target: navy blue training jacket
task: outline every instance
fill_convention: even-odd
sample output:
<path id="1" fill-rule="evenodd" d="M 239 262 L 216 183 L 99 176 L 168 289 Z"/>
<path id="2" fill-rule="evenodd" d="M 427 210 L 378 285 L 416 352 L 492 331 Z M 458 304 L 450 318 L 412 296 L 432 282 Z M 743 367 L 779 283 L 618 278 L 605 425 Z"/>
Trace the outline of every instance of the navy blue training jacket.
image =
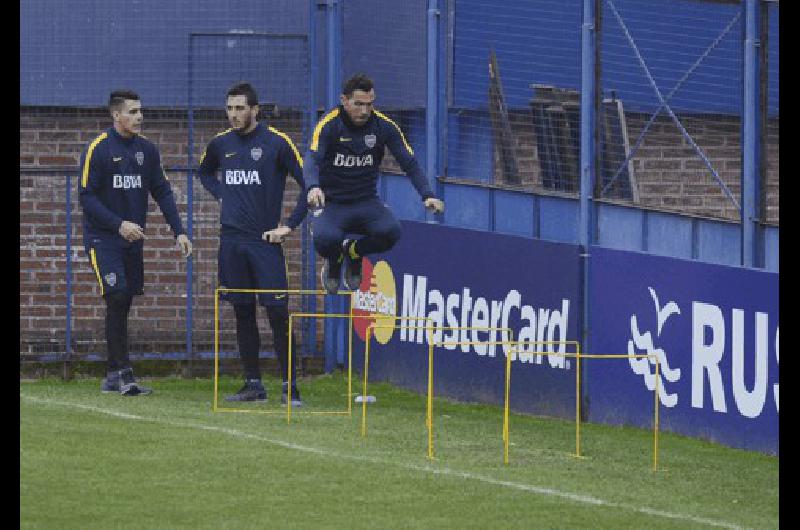
<path id="1" fill-rule="evenodd" d="M 397 124 L 381 112 L 374 110 L 367 122 L 360 127 L 354 126 L 341 105 L 322 117 L 315 127 L 310 147 L 305 159 L 304 176 L 308 190 L 319 186 L 325 194 L 326 201 L 346 203 L 377 197 L 377 180 L 380 165 L 387 146 L 398 162 L 423 200 L 434 196 L 409 144 Z"/>
<path id="2" fill-rule="evenodd" d="M 291 174 L 303 191 L 304 185 L 302 171 L 303 161 L 295 145 L 286 134 L 270 126 L 260 123 L 249 133 L 243 136 L 230 128 L 213 138 L 202 155 L 197 175 L 205 189 L 216 198 L 221 200 L 221 224 L 223 233 L 253 236 L 260 239 L 264 231 L 276 228 L 281 218 L 283 199 L 287 174 Z M 301 195 L 293 211 L 284 224 L 294 229 L 303 221 L 307 211 L 305 198 Z M 217 170 L 221 170 L 221 179 L 216 176 Z"/>
<path id="3" fill-rule="evenodd" d="M 112 127 L 93 139 L 81 156 L 79 192 L 80 203 L 84 211 L 84 240 L 87 245 L 94 239 L 101 238 L 105 241 L 125 245 L 141 243 L 141 240 L 130 244 L 117 232 L 123 220 L 137 223 L 143 230 L 146 226 L 148 193 L 153 196 L 175 237 L 185 232 L 180 219 L 172 190 L 162 166 L 159 151 L 152 142 L 139 134 L 125 139 Z"/>

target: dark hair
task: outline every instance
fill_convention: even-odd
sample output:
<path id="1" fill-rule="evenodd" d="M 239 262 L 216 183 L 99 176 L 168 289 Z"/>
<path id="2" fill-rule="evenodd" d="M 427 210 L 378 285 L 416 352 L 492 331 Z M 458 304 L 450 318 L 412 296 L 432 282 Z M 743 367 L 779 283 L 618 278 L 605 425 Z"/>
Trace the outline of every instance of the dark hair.
<path id="1" fill-rule="evenodd" d="M 119 89 L 111 92 L 109 98 L 109 111 L 118 110 L 125 100 L 132 100 L 139 101 L 140 99 L 139 95 L 132 90 L 126 89 Z"/>
<path id="2" fill-rule="evenodd" d="M 346 96 L 351 96 L 355 90 L 361 90 L 365 92 L 368 92 L 373 89 L 374 85 L 372 80 L 365 74 L 360 73 L 351 77 L 344 82 L 342 92 Z"/>
<path id="3" fill-rule="evenodd" d="M 245 96 L 247 105 L 252 107 L 253 106 L 258 105 L 258 97 L 256 91 L 250 83 L 244 82 L 238 82 L 229 88 L 225 97 L 238 96 Z"/>

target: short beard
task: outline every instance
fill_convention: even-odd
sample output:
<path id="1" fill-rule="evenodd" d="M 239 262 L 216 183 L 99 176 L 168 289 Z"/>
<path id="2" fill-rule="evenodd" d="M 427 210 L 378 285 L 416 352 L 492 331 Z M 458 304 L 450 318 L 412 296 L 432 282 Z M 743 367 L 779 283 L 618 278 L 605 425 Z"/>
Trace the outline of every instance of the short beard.
<path id="1" fill-rule="evenodd" d="M 244 119 L 242 125 L 239 130 L 243 132 L 247 131 L 252 125 L 254 120 L 253 121 L 253 117 L 249 114 L 247 114 Z"/>

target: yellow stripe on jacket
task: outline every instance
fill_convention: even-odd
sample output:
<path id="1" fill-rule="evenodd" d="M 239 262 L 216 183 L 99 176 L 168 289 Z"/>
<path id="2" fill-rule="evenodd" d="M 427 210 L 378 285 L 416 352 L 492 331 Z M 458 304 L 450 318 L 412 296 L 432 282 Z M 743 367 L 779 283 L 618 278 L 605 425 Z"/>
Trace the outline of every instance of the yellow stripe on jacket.
<path id="1" fill-rule="evenodd" d="M 311 145 L 310 150 L 315 152 L 318 150 L 319 138 L 322 130 L 326 124 L 335 118 L 339 115 L 339 109 L 338 107 L 323 117 L 320 121 L 316 126 L 313 133 Z"/>
<path id="2" fill-rule="evenodd" d="M 88 181 L 90 163 L 93 152 L 96 146 L 102 141 L 107 138 L 108 134 L 104 132 L 93 141 L 90 145 L 87 152 L 82 172 L 82 177 L 81 184 L 83 188 L 86 188 Z"/>
<path id="3" fill-rule="evenodd" d="M 386 121 L 395 127 L 399 133 L 404 144 L 410 155 L 415 155 L 411 147 L 408 143 L 403 133 L 398 125 L 392 120 L 387 116 L 380 112 L 376 110 L 373 112 L 380 118 Z"/>

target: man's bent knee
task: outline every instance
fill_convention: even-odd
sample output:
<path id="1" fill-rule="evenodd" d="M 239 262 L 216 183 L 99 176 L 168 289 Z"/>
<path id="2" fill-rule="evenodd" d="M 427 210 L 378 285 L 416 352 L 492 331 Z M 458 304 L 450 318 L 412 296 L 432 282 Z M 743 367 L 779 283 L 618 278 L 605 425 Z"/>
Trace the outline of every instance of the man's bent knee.
<path id="1" fill-rule="evenodd" d="M 386 227 L 386 228 L 375 233 L 374 237 L 378 240 L 381 247 L 380 252 L 390 250 L 399 240 L 402 233 L 401 228 L 399 223 L 393 223 L 395 224 Z"/>
<path id="2" fill-rule="evenodd" d="M 341 245 L 342 239 L 337 237 L 333 234 L 319 234 L 317 232 L 314 236 L 314 247 L 318 254 L 325 257 L 332 257 L 338 254 L 341 250 Z"/>

